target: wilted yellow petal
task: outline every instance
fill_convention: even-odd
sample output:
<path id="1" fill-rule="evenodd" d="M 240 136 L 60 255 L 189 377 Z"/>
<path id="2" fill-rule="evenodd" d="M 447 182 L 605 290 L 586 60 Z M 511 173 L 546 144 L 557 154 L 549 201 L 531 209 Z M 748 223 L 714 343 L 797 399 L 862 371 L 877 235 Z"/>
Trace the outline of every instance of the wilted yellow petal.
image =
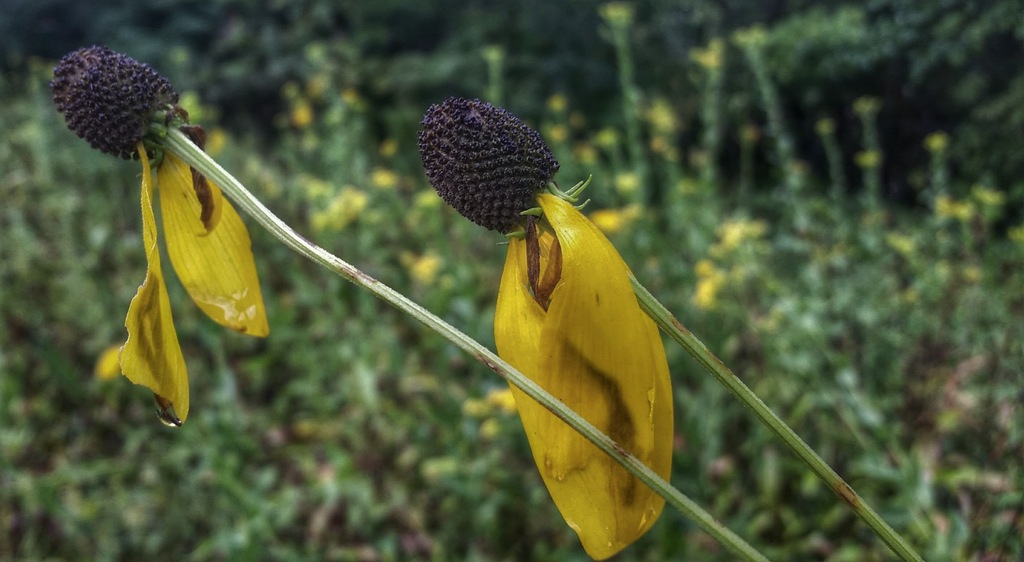
<path id="1" fill-rule="evenodd" d="M 670 472 L 673 428 L 670 380 L 661 340 L 655 324 L 640 310 L 629 281 L 626 264 L 599 230 L 570 204 L 554 196 L 543 195 L 538 199 L 546 217 L 557 233 L 562 253 L 561 281 L 554 290 L 547 313 L 533 301 L 528 285 L 525 242 L 512 241 L 501 283 L 495 319 L 495 339 L 500 355 L 667 479 Z M 577 532 L 587 553 L 595 559 L 608 558 L 640 537 L 658 518 L 665 501 L 540 405 L 513 389 L 536 463 L 554 501 L 568 524 Z"/>
<path id="2" fill-rule="evenodd" d="M 146 278 L 131 302 L 125 323 L 128 333 L 128 338 L 119 355 L 122 373 L 134 383 L 145 386 L 172 405 L 179 419 L 185 421 L 189 411 L 189 395 L 187 370 L 173 323 L 168 296 L 162 275 L 157 239 L 156 222 L 152 206 L 152 179 L 149 160 L 141 144 L 138 151 L 143 165 L 142 197 L 143 239 L 147 255 L 148 268 Z"/>
<path id="3" fill-rule="evenodd" d="M 101 380 L 110 380 L 120 375 L 121 371 L 118 357 L 121 345 L 113 345 L 105 349 L 100 355 L 96 362 L 94 369 L 94 373 L 95 377 Z"/>
<path id="4" fill-rule="evenodd" d="M 500 283 L 495 313 L 494 330 L 499 355 L 523 373 L 539 383 L 538 374 L 542 369 L 540 351 L 540 338 L 546 313 L 532 297 L 529 287 L 526 262 L 526 241 L 517 239 L 510 239 L 505 265 Z M 540 438 L 535 435 L 537 426 L 536 418 L 538 411 L 545 409 L 515 387 L 510 386 L 539 467 L 543 466 L 537 455 L 538 449 L 534 445 L 535 440 Z M 542 267 L 546 267 L 546 253 L 542 253 Z M 542 243 L 544 251 L 548 247 Z"/>
<path id="5" fill-rule="evenodd" d="M 202 207 L 193 187 L 190 167 L 172 153 L 167 152 L 158 170 L 159 194 L 168 254 L 179 278 L 194 302 L 214 321 L 233 330 L 255 336 L 266 336 L 269 330 L 247 229 L 238 214 L 213 182 L 208 182 L 212 200 L 220 216 L 214 229 L 207 231 L 201 219 Z"/>

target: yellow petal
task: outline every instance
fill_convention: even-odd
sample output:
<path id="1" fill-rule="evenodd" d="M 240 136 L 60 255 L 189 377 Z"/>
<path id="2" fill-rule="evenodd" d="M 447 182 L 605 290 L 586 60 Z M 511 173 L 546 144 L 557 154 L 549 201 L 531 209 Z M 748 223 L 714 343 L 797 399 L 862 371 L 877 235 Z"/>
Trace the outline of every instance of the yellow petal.
<path id="1" fill-rule="evenodd" d="M 671 387 L 662 342 L 656 326 L 640 309 L 628 279 L 629 270 L 605 236 L 570 204 L 554 196 L 542 195 L 538 200 L 557 234 L 562 253 L 561 281 L 554 290 L 547 313 L 533 301 L 528 284 L 524 242 L 512 240 L 501 282 L 495 320 L 495 338 L 500 355 L 667 479 L 670 474 L 673 424 Z M 513 389 L 536 463 L 554 501 L 568 524 L 577 532 L 587 553 L 595 559 L 607 558 L 639 538 L 655 521 L 663 508 L 663 499 L 534 401 Z"/>
<path id="2" fill-rule="evenodd" d="M 148 268 L 146 278 L 131 302 L 125 323 L 129 337 L 121 349 L 119 357 L 122 371 L 133 383 L 145 386 L 171 404 L 180 420 L 185 421 L 189 411 L 189 395 L 187 371 L 172 319 L 169 300 L 163 278 L 157 241 L 156 221 L 152 207 L 152 179 L 149 161 L 145 151 L 140 145 L 139 152 L 143 167 L 142 194 L 143 239 L 147 255 Z"/>
<path id="3" fill-rule="evenodd" d="M 209 200 L 214 205 L 213 220 L 206 223 L 216 225 L 208 232 L 201 218 L 203 209 L 193 187 L 191 168 L 176 156 L 168 151 L 158 170 L 159 194 L 168 254 L 179 278 L 194 302 L 214 321 L 233 330 L 255 336 L 266 336 L 269 330 L 247 229 L 238 214 L 213 182 L 207 182 L 211 192 Z"/>

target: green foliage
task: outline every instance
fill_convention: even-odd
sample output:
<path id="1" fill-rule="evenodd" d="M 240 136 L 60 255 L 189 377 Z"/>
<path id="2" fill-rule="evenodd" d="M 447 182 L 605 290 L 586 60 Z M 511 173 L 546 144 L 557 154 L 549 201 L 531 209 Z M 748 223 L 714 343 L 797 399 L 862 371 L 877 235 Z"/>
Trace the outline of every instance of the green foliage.
<path id="1" fill-rule="evenodd" d="M 263 135 L 273 134 L 272 119 L 282 108 L 281 88 L 290 81 L 305 82 L 323 69 L 322 57 L 330 58 L 343 83 L 360 89 L 372 108 L 421 108 L 450 95 L 482 95 L 487 69 L 480 51 L 494 45 L 505 49 L 505 104 L 528 120 L 542 115 L 540 101 L 553 90 L 570 94 L 579 110 L 624 128 L 635 144 L 631 113 L 619 111 L 622 101 L 636 106 L 646 94 L 664 96 L 678 106 L 685 125 L 708 118 L 693 94 L 705 84 L 688 63 L 691 50 L 754 25 L 765 26 L 764 60 L 754 71 L 772 77 L 797 146 L 816 146 L 814 124 L 821 116 L 836 119 L 846 166 L 852 167 L 860 136 L 848 108 L 858 96 L 879 96 L 884 107 L 879 123 L 887 159 L 880 171 L 887 198 L 914 199 L 907 171 L 927 166 L 927 156 L 914 141 L 937 129 L 954 133 L 953 166 L 1006 186 L 1024 176 L 1024 161 L 1012 143 L 1024 120 L 1024 89 L 1019 78 L 1023 51 L 1018 0 L 986 0 L 965 5 L 950 1 L 900 0 L 759 3 L 645 0 L 633 3 L 633 25 L 627 38 L 599 17 L 600 0 L 557 2 L 530 0 L 513 4 L 455 0 L 412 3 L 402 0 L 368 2 L 188 0 L 81 6 L 50 0 L 9 0 L 0 27 L 0 43 L 6 56 L 0 67 L 21 69 L 32 55 L 52 59 L 83 45 L 101 43 L 161 67 L 181 90 L 193 90 L 222 110 L 225 123 Z M 753 91 L 740 56 L 729 56 L 725 87 L 716 87 L 725 102 L 722 118 L 736 128 L 751 119 Z M 822 174 L 830 164 L 820 151 L 801 154 Z M 633 70 L 620 64 L 624 51 L 644 62 Z M 638 87 L 617 98 L 621 78 Z"/>
<path id="2" fill-rule="evenodd" d="M 268 13 L 237 12 L 245 36 L 276 17 L 296 27 L 288 34 L 259 37 L 266 48 L 291 44 L 285 70 L 265 69 L 276 105 L 266 138 L 237 135 L 225 106 L 185 106 L 208 127 L 211 152 L 297 230 L 406 294 L 485 343 L 490 341 L 494 298 L 503 258 L 501 238 L 487 235 L 443 206 L 427 184 L 416 156 L 415 131 L 425 106 L 417 96 L 443 87 L 481 96 L 489 84 L 480 44 L 506 45 L 505 98 L 528 105 L 563 166 L 557 180 L 568 185 L 593 172 L 590 210 L 643 282 L 930 560 L 1024 557 L 1022 374 L 1024 370 L 1024 226 L 1011 213 L 1022 195 L 965 170 L 961 141 L 996 150 L 963 130 L 912 142 L 929 157 L 918 181 L 927 211 L 880 207 L 836 188 L 845 170 L 833 165 L 829 182 L 799 160 L 824 142 L 855 152 L 875 149 L 889 163 L 888 146 L 866 147 L 859 139 L 885 139 L 888 100 L 881 101 L 881 131 L 873 138 L 854 119 L 853 97 L 820 96 L 849 116 L 791 146 L 784 169 L 752 157 L 768 148 L 747 119 L 760 119 L 764 85 L 778 89 L 777 112 L 790 111 L 785 81 L 802 79 L 781 49 L 796 47 L 784 24 L 765 29 L 761 84 L 744 83 L 750 58 L 728 55 L 718 73 L 695 68 L 688 46 L 677 45 L 696 91 L 715 92 L 691 107 L 642 76 L 649 45 L 631 42 L 637 98 L 622 104 L 614 72 L 595 101 L 557 80 L 521 79 L 538 61 L 481 32 L 495 21 L 462 31 L 413 29 L 395 39 L 400 21 L 433 22 L 431 8 L 382 2 L 326 8 L 317 3 L 271 4 Z M 123 317 L 145 269 L 139 233 L 137 164 L 98 156 L 64 127 L 49 100 L 46 65 L 0 81 L 0 326 L 0 559 L 364 560 L 584 560 L 584 554 L 543 490 L 517 419 L 486 400 L 503 385 L 488 371 L 410 320 L 287 251 L 265 232 L 251 231 L 272 328 L 270 338 L 256 342 L 214 327 L 171 280 L 172 308 L 192 377 L 193 411 L 186 426 L 174 432 L 157 423 L 148 394 L 122 378 L 100 381 L 91 371 L 104 349 L 124 342 Z M 741 407 L 675 347 L 668 346 L 676 393 L 678 439 L 672 482 L 770 557 L 782 560 L 876 560 L 889 554 L 830 492 Z M 856 56 L 833 50 L 859 44 L 883 9 L 872 6 L 806 13 L 808 69 L 857 68 Z M 620 560 L 731 559 L 678 514 L 667 512 L 650 532 Z M 742 142 L 751 190 L 734 198 L 727 167 L 693 155 L 686 131 L 696 111 L 729 142 Z M 189 88 L 205 90 L 230 83 L 262 60 L 238 58 L 238 67 L 178 51 L 175 74 L 198 68 Z M 359 40 L 299 40 L 342 12 L 360 15 Z M 633 34 L 661 37 L 668 7 L 639 2 Z M 799 119 L 774 124 L 768 138 L 801 137 Z M 1001 105 L 983 114 L 992 120 L 1017 112 L 1008 89 Z M 575 45 L 539 71 L 546 77 L 585 47 Z M 126 26 L 147 10 L 164 11 L 171 3 L 125 10 Z M 404 47 L 430 36 L 437 49 L 425 54 Z M 552 32 L 532 40 L 548 46 L 572 42 Z M 167 23 L 184 30 L 186 15 L 169 9 Z M 939 49 L 921 79 L 955 51 Z M 212 1 L 204 10 L 244 9 L 241 5 Z M 594 9 L 575 24 L 602 25 Z M 626 121 L 634 118 L 639 140 L 627 140 Z M 719 140 L 704 138 L 698 148 L 713 153 Z M 509 16 L 511 32 L 525 34 L 525 24 Z M 530 4 L 537 18 L 559 10 Z M 693 12 L 703 24 L 722 16 Z M 786 174 L 801 174 L 799 192 Z"/>
<path id="3" fill-rule="evenodd" d="M 766 32 L 764 70 L 778 81 L 785 105 L 799 107 L 795 111 L 813 116 L 799 126 L 809 133 L 817 114 L 852 117 L 847 110 L 856 98 L 867 95 L 879 97 L 884 109 L 881 116 L 889 195 L 906 197 L 907 169 L 925 165 L 928 157 L 917 147 L 907 147 L 905 138 L 919 138 L 937 129 L 953 132 L 956 139 L 953 160 L 969 177 L 986 175 L 1003 184 L 1016 183 L 1024 172 L 1024 162 L 1012 142 L 1012 132 L 1021 121 L 1020 55 L 1024 49 L 1019 21 L 1020 4 L 1011 0 L 990 0 L 965 6 L 957 3 L 910 0 L 877 0 L 866 3 L 846 3 L 828 8 L 790 11 Z M 849 147 L 858 146 L 854 136 L 842 143 Z"/>

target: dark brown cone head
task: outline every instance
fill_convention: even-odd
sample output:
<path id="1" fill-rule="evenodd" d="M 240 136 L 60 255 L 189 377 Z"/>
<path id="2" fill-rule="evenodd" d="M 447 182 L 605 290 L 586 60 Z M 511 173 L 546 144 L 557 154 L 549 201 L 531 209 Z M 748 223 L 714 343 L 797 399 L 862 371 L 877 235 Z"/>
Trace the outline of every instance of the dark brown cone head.
<path id="1" fill-rule="evenodd" d="M 74 51 L 61 59 L 54 71 L 54 78 L 50 85 L 56 107 L 63 114 L 70 129 L 96 149 L 127 159 L 137 158 L 136 146 L 146 133 L 154 113 L 174 105 L 179 98 L 169 82 L 150 66 L 101 46 L 93 46 Z"/>
<path id="2" fill-rule="evenodd" d="M 547 185 L 559 168 L 559 164 L 539 133 L 505 110 L 482 101 L 453 97 L 430 107 L 424 116 L 419 137 L 419 150 L 427 178 L 440 196 L 461 214 L 473 222 L 492 230 L 507 233 L 522 221 L 521 212 L 536 206 L 535 193 Z"/>

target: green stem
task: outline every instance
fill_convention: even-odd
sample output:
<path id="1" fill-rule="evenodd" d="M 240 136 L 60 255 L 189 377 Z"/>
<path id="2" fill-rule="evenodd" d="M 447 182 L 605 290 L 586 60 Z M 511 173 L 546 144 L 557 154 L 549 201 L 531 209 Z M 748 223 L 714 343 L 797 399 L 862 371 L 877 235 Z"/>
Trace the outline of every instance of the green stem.
<path id="1" fill-rule="evenodd" d="M 627 139 L 626 148 L 632 169 L 639 177 L 640 186 L 649 186 L 647 165 L 643 149 L 644 144 L 641 133 L 640 108 L 641 92 L 634 79 L 634 71 L 629 38 L 629 24 L 619 22 L 611 24 L 613 41 L 616 52 L 622 97 L 623 113 Z M 639 190 L 632 197 L 631 202 L 643 202 L 650 196 Z"/>
<path id="2" fill-rule="evenodd" d="M 722 132 L 721 118 L 722 114 L 724 73 L 724 47 L 720 55 L 723 59 L 718 66 L 707 67 L 701 102 L 701 115 L 703 130 L 701 145 L 706 153 L 706 161 L 703 163 L 700 176 L 705 188 L 717 189 L 719 175 L 718 164 Z"/>
<path id="3" fill-rule="evenodd" d="M 775 85 L 768 72 L 768 67 L 765 63 L 762 48 L 758 43 L 744 45 L 743 50 L 758 87 L 767 118 L 767 126 L 769 134 L 773 141 L 778 162 L 783 169 L 787 185 L 791 191 L 788 195 L 792 196 L 804 187 L 802 179 L 795 171 L 796 158 L 793 139 L 786 124 L 781 102 Z"/>
<path id="4" fill-rule="evenodd" d="M 831 194 L 835 202 L 839 201 L 841 197 L 847 193 L 847 188 L 845 172 L 843 168 L 842 151 L 833 129 L 822 130 L 820 136 L 824 148 L 829 170 L 829 174 L 831 182 Z"/>
<path id="5" fill-rule="evenodd" d="M 505 56 L 504 48 L 498 45 L 492 45 L 484 48 L 483 55 L 487 66 L 488 76 L 488 82 L 486 90 L 487 94 L 487 101 L 496 106 L 503 106 L 503 95 L 504 91 L 503 82 L 503 76 Z"/>
<path id="6" fill-rule="evenodd" d="M 165 146 L 194 168 L 218 185 L 233 202 L 292 250 L 372 293 L 401 311 L 413 317 L 486 365 L 509 383 L 515 386 L 549 410 L 588 440 L 614 459 L 663 498 L 669 504 L 691 519 L 706 532 L 735 554 L 748 561 L 766 561 L 765 557 L 720 523 L 698 505 L 655 473 L 638 459 L 535 383 L 478 342 L 393 289 L 304 238 L 267 208 L 239 182 L 179 131 L 172 128 L 164 141 Z"/>
<path id="7" fill-rule="evenodd" d="M 901 560 L 923 562 L 923 560 L 898 533 L 894 530 L 834 470 L 703 344 L 699 339 L 690 332 L 641 284 L 631 276 L 631 281 L 641 307 L 662 329 L 745 405 L 801 458 L 862 520 L 866 522 Z"/>

